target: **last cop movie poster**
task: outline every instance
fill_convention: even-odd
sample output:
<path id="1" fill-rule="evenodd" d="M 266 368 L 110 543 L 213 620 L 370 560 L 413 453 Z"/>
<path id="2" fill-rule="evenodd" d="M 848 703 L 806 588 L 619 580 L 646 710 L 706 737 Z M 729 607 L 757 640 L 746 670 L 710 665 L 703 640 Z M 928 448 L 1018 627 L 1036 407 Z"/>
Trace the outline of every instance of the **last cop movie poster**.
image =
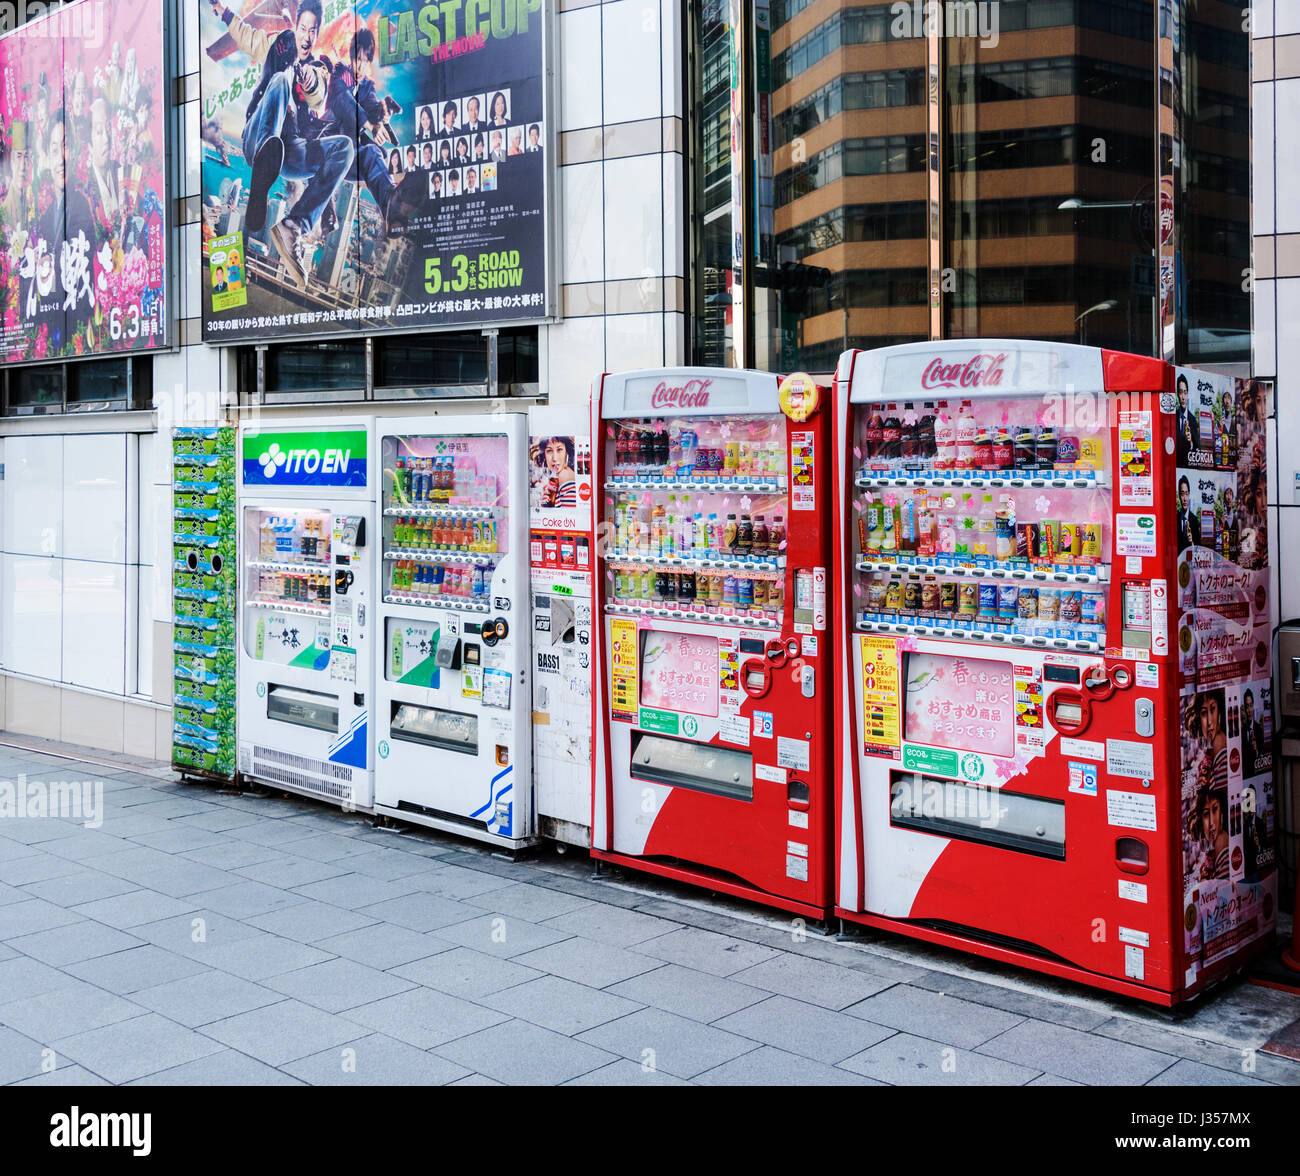
<path id="1" fill-rule="evenodd" d="M 544 0 L 463 0 L 419 5 L 406 0 L 201 0 L 201 75 L 204 337 L 214 343 L 321 335 L 335 331 L 405 329 L 535 321 L 550 314 L 548 198 L 554 136 L 548 122 Z"/>

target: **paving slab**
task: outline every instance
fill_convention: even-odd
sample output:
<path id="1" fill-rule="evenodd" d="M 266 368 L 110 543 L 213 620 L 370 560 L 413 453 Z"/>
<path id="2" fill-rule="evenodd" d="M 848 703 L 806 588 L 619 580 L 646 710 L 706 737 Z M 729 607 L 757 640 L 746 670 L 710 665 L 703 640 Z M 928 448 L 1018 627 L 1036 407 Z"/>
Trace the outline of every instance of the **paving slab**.
<path id="1" fill-rule="evenodd" d="M 868 1023 L 858 1018 L 781 996 L 773 996 L 713 1022 L 714 1027 L 829 1065 L 834 1065 L 875 1045 L 893 1035 L 894 1029 Z"/>
<path id="2" fill-rule="evenodd" d="M 460 998 L 425 988 L 418 988 L 347 1011 L 343 1015 L 351 1021 L 423 1049 L 428 1049 L 498 1024 L 509 1019 L 506 1015 Z"/>
<path id="3" fill-rule="evenodd" d="M 1024 1018 L 996 1009 L 989 1009 L 962 999 L 899 984 L 847 1008 L 847 1013 L 889 1028 L 917 1034 L 959 1048 L 972 1049 L 1019 1023 Z"/>
<path id="4" fill-rule="evenodd" d="M 202 1030 L 205 1035 L 268 1064 L 277 1067 L 343 1043 L 358 1036 L 353 1025 L 294 999 L 285 999 L 277 1003 L 239 1014 L 205 1025 Z"/>
<path id="5" fill-rule="evenodd" d="M 147 943 L 141 946 L 69 965 L 64 969 L 68 974 L 116 994 L 126 996 L 145 988 L 151 988 L 206 971 L 206 965 L 195 960 Z"/>
<path id="6" fill-rule="evenodd" d="M 409 978 L 346 959 L 332 959 L 270 977 L 265 982 L 267 987 L 334 1014 L 412 989 L 415 985 Z"/>
<path id="7" fill-rule="evenodd" d="M 448 950 L 453 945 L 439 934 L 423 933 L 386 923 L 376 923 L 318 941 L 314 946 L 325 952 L 357 961 L 377 969 L 386 970 Z"/>
<path id="8" fill-rule="evenodd" d="M 578 1040 L 644 1065 L 649 1065 L 687 1080 L 759 1047 L 755 1041 L 656 1008 L 646 1008 L 579 1034 Z"/>
<path id="9" fill-rule="evenodd" d="M 88 920 L 81 921 L 10 940 L 11 946 L 28 956 L 59 968 L 142 945 L 142 940 L 106 925 Z"/>
<path id="10" fill-rule="evenodd" d="M 506 1084 L 527 1085 L 558 1085 L 603 1066 L 615 1060 L 612 1053 L 570 1037 L 562 1035 L 524 1021 L 513 1020 L 439 1046 L 434 1052 L 455 1062 L 476 1073 L 480 1073 Z"/>
<path id="11" fill-rule="evenodd" d="M 284 1067 L 287 1072 L 314 1086 L 437 1086 L 450 1084 L 468 1076 L 470 1071 L 451 1060 L 377 1032 L 289 1064 Z"/>
<path id="12" fill-rule="evenodd" d="M 898 1033 L 840 1063 L 841 1068 L 865 1075 L 891 1085 L 928 1086 L 988 1086 L 1023 1085 L 1039 1075 L 1040 1067 L 1014 1063 L 906 1033 Z"/>
<path id="13" fill-rule="evenodd" d="M 692 927 L 682 928 L 678 927 L 665 934 L 638 944 L 637 950 L 658 959 L 722 977 L 731 976 L 740 971 L 776 957 L 779 953 L 774 949 L 753 944 L 740 939 L 710 931 Z M 667 928 L 675 928 L 669 920 L 656 920 Z"/>
<path id="14" fill-rule="evenodd" d="M 656 961 L 626 949 L 614 947 L 577 936 L 513 957 L 518 963 L 598 988 L 604 988 L 660 966 Z"/>
<path id="15" fill-rule="evenodd" d="M 979 1046 L 977 1052 L 1045 1072 L 1056 1074 L 1091 1085 L 1139 1085 L 1147 1083 L 1176 1062 L 1172 1055 L 1099 1037 L 1068 1027 L 1027 1019 Z"/>
<path id="16" fill-rule="evenodd" d="M 894 982 L 863 972 L 786 953 L 733 974 L 731 978 L 735 981 L 837 1010 L 842 1010 L 890 986 Z"/>
<path id="17" fill-rule="evenodd" d="M 545 975 L 497 992 L 478 997 L 477 1002 L 558 1033 L 573 1036 L 642 1008 L 638 1002 L 619 996 L 608 990 L 599 990 L 554 975 Z"/>
<path id="18" fill-rule="evenodd" d="M 476 999 L 539 977 L 540 971 L 499 957 L 457 945 L 446 951 L 392 969 L 391 974 L 428 988 L 471 999 Z"/>
<path id="19" fill-rule="evenodd" d="M 133 992 L 130 997 L 137 1003 L 186 1027 L 196 1028 L 281 1001 L 285 994 L 222 971 L 207 970 Z"/>
<path id="20" fill-rule="evenodd" d="M 694 1020 L 707 1023 L 767 999 L 769 994 L 765 990 L 673 964 L 662 964 L 657 967 L 609 987 L 609 992 Z"/>
<path id="21" fill-rule="evenodd" d="M 784 1087 L 861 1086 L 886 1085 L 869 1077 L 838 1067 L 831 1067 L 803 1056 L 786 1052 L 771 1046 L 760 1047 L 696 1076 L 694 1084 L 714 1086 L 779 1086 Z"/>
<path id="22" fill-rule="evenodd" d="M 118 1085 L 204 1057 L 221 1049 L 218 1043 L 157 1014 L 150 1013 L 119 1022 L 55 1041 L 52 1047 L 58 1052 Z"/>
<path id="23" fill-rule="evenodd" d="M 279 1069 L 268 1065 L 234 1049 L 222 1048 L 217 1052 L 137 1080 L 128 1084 L 135 1086 L 175 1086 L 198 1087 L 242 1086 L 300 1086 L 306 1083 Z"/>

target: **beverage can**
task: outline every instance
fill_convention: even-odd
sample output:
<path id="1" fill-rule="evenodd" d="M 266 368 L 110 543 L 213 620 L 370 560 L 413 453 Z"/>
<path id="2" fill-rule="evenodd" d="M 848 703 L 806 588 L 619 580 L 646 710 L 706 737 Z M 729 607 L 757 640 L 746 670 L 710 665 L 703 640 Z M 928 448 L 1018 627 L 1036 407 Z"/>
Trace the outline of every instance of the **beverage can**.
<path id="1" fill-rule="evenodd" d="M 1060 590 L 1059 595 L 1059 619 L 1062 624 L 1078 624 L 1082 618 L 1082 604 L 1080 591 L 1074 590 Z"/>
<path id="2" fill-rule="evenodd" d="M 919 577 L 909 577 L 904 585 L 903 594 L 903 610 L 910 613 L 918 613 L 922 607 L 922 585 Z"/>
<path id="3" fill-rule="evenodd" d="M 1104 591 L 1094 590 L 1085 590 L 1080 593 L 1081 601 L 1081 618 L 1083 623 L 1096 625 L 1105 624 L 1106 608 L 1106 600 Z"/>
<path id="4" fill-rule="evenodd" d="M 998 616 L 998 585 L 991 583 L 980 583 L 978 587 L 978 615 L 982 618 L 989 618 Z"/>
<path id="5" fill-rule="evenodd" d="M 1079 531 L 1080 539 L 1080 556 L 1091 563 L 1101 559 L 1101 526 L 1097 523 L 1086 523 L 1080 525 Z"/>
<path id="6" fill-rule="evenodd" d="M 956 613 L 958 609 L 958 585 L 952 581 L 945 581 L 940 584 L 940 611 L 950 615 Z"/>
<path id="7" fill-rule="evenodd" d="M 959 585 L 958 611 L 961 616 L 969 618 L 977 615 L 979 608 L 980 587 L 974 583 L 964 582 Z"/>
<path id="8" fill-rule="evenodd" d="M 1044 588 L 1038 589 L 1038 617 L 1040 621 L 1055 622 L 1059 616 L 1059 596 L 1057 588 Z"/>
<path id="9" fill-rule="evenodd" d="M 897 613 L 903 610 L 903 581 L 896 577 L 889 580 L 886 587 L 886 600 L 885 607 L 887 612 Z"/>
<path id="10" fill-rule="evenodd" d="M 1038 615 L 1038 609 L 1039 589 L 1032 587 L 1022 587 L 1019 592 L 1017 603 L 1017 616 L 1022 619 L 1036 619 Z"/>
<path id="11" fill-rule="evenodd" d="M 1000 620 L 1014 620 L 1018 614 L 1018 606 L 1019 586 L 1014 584 L 1003 584 L 998 586 L 998 615 Z"/>
<path id="12" fill-rule="evenodd" d="M 754 606 L 754 581 L 748 576 L 738 577 L 737 590 L 737 601 L 738 607 L 748 610 Z"/>

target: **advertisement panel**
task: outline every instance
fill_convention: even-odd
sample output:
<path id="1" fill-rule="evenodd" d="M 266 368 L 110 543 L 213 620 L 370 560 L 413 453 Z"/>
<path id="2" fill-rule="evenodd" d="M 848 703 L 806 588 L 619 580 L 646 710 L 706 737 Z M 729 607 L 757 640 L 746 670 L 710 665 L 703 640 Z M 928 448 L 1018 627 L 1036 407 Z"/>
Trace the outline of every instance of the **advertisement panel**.
<path id="1" fill-rule="evenodd" d="M 167 345 L 167 190 L 165 180 L 165 111 L 167 104 L 162 0 L 115 5 L 105 0 L 83 0 L 20 27 L 0 40 L 0 363 L 22 363 L 158 349 Z"/>
<path id="2" fill-rule="evenodd" d="M 202 0 L 200 34 L 204 52 L 201 73 L 204 340 L 215 343 L 312 336 L 347 330 L 423 329 L 538 320 L 550 314 L 550 156 L 554 145 L 546 83 L 547 15 L 541 0 L 471 0 L 463 5 L 390 0 L 230 0 Z"/>
<path id="3" fill-rule="evenodd" d="M 1273 716 L 1267 522 L 1265 395 L 1261 383 L 1188 369 L 1176 370 L 1175 432 L 1177 456 L 1178 636 L 1181 679 L 1179 732 L 1182 770 L 1181 809 L 1185 940 L 1188 981 L 1272 928 L 1277 900 L 1275 797 L 1272 769 Z"/>

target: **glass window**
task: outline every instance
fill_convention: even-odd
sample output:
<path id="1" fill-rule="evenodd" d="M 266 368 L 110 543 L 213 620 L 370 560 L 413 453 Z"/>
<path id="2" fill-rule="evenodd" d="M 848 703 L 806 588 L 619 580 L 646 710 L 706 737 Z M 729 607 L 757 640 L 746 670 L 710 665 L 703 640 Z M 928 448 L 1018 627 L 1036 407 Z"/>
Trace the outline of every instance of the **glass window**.
<path id="1" fill-rule="evenodd" d="M 384 338 L 375 340 L 375 382 L 377 387 L 408 387 L 431 386 L 438 387 L 477 384 L 487 385 L 487 340 L 479 330 Z"/>
<path id="2" fill-rule="evenodd" d="M 8 381 L 8 412 L 24 415 L 35 413 L 63 411 L 66 379 L 64 364 L 41 366 L 17 367 L 10 369 Z"/>
<path id="3" fill-rule="evenodd" d="M 287 392 L 349 390 L 363 390 L 366 384 L 365 343 L 360 339 L 341 341 L 328 341 L 313 343 L 288 343 L 273 345 L 266 351 L 265 372 L 267 392 Z"/>
<path id="4" fill-rule="evenodd" d="M 102 402 L 117 402 L 125 404 L 129 394 L 129 384 L 128 359 L 89 362 L 69 365 L 67 398 L 69 405 Z"/>

